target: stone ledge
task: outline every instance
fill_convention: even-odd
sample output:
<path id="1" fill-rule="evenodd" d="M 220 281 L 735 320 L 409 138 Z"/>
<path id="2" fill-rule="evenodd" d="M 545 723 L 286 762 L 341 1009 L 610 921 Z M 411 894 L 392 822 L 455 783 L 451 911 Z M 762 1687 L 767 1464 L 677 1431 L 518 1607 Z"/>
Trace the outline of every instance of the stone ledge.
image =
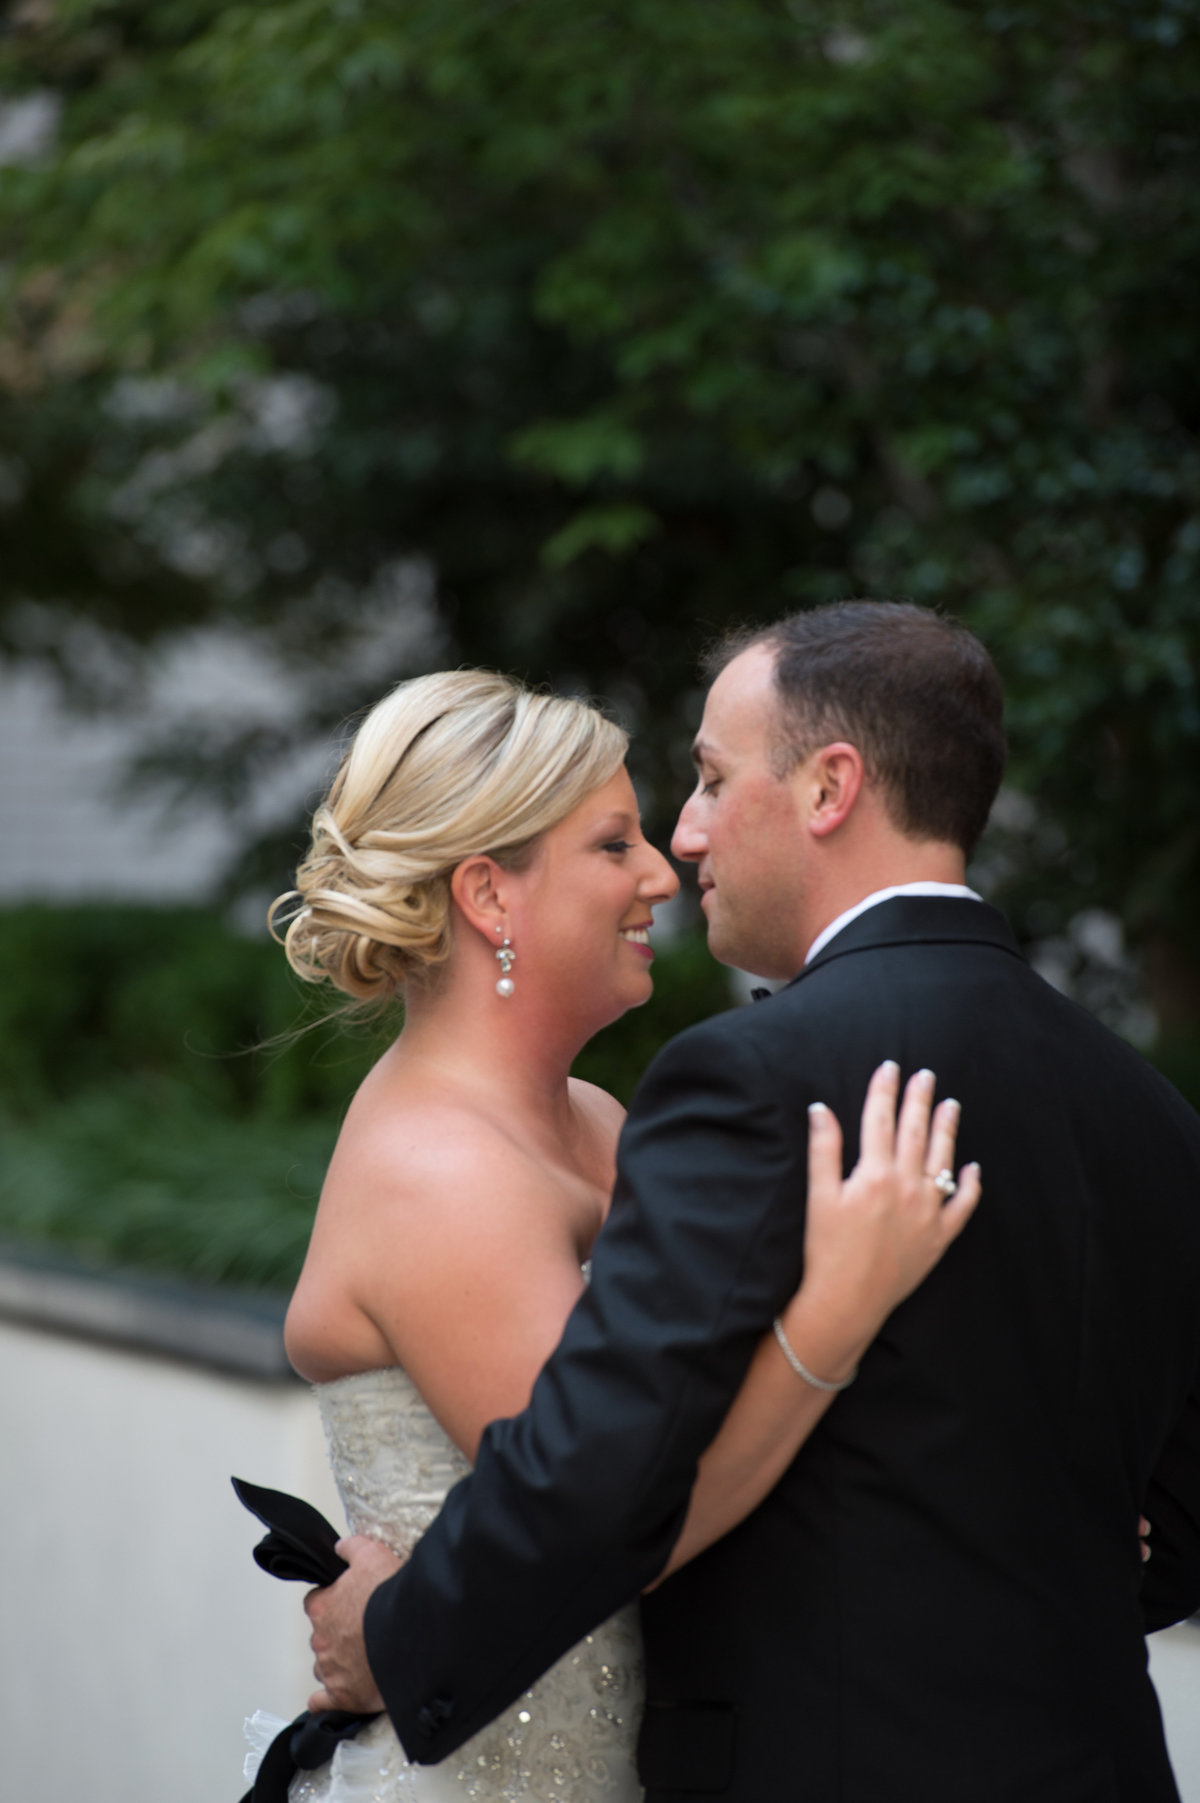
<path id="1" fill-rule="evenodd" d="M 137 1273 L 102 1270 L 54 1251 L 0 1244 L 0 1319 L 183 1360 L 190 1363 L 268 1382 L 300 1382 L 288 1364 L 282 1340 L 286 1298 L 223 1291 Z"/>

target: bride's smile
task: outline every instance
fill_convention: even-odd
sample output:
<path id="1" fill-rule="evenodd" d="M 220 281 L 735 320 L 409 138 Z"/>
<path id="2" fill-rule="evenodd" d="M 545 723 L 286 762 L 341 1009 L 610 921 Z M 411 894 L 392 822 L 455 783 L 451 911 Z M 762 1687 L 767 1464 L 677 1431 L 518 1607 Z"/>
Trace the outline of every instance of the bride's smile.
<path id="1" fill-rule="evenodd" d="M 676 895 L 680 883 L 668 860 L 643 837 L 633 785 L 623 766 L 543 837 L 527 870 L 498 877 L 497 890 L 504 907 L 504 926 L 515 952 L 513 1002 L 527 1006 L 552 1005 L 558 1020 L 566 1007 L 577 1015 L 586 1036 L 649 998 L 652 992 L 650 934 L 655 906 Z"/>

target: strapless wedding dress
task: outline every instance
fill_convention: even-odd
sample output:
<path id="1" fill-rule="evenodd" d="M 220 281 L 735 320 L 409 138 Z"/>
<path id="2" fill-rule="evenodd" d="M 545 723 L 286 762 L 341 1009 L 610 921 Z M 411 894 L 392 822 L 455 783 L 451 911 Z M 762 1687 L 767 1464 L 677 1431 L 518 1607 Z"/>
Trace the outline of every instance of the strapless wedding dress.
<path id="1" fill-rule="evenodd" d="M 411 1766 L 387 1718 L 382 1716 L 340 1745 L 332 1763 L 314 1772 L 296 1774 L 288 1803 L 640 1803 L 633 1754 L 642 1702 L 641 1644 L 635 1603 L 609 1620 L 568 1653 L 506 1711 L 439 1766 Z M 402 1370 L 387 1369 L 350 1376 L 315 1387 L 334 1473 L 351 1532 L 375 1537 L 405 1554 L 437 1514 L 445 1494 L 470 1466 L 437 1423 Z M 246 1725 L 259 1758 L 281 1723 L 260 1714 Z M 252 1777 L 258 1760 L 252 1754 L 246 1773 Z"/>

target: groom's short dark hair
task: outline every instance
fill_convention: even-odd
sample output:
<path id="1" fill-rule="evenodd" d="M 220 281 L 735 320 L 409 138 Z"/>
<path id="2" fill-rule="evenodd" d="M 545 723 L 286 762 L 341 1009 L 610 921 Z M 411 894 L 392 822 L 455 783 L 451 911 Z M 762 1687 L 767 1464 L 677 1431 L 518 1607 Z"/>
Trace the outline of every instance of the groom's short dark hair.
<path id="1" fill-rule="evenodd" d="M 843 738 L 859 748 L 868 777 L 882 788 L 896 826 L 912 837 L 954 843 L 970 854 L 982 832 L 1003 773 L 1007 749 L 1003 729 L 1003 693 L 998 673 L 983 645 L 959 620 L 909 603 L 850 600 L 795 613 L 766 628 L 741 630 L 714 647 L 704 661 L 710 681 L 736 656 L 758 644 L 774 651 L 780 721 L 773 763 L 781 778 L 823 744 Z"/>

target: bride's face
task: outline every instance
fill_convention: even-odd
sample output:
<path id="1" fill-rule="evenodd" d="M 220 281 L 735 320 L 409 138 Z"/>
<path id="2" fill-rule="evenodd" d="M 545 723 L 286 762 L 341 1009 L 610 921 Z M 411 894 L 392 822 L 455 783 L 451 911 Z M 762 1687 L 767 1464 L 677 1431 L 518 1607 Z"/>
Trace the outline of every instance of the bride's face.
<path id="1" fill-rule="evenodd" d="M 635 793 L 624 767 L 544 836 L 532 863 L 516 882 L 510 930 L 517 957 L 513 979 L 537 984 L 562 1003 L 573 1002 L 599 1026 L 650 998 L 652 951 L 647 939 L 655 905 L 675 895 L 680 883 L 667 859 L 643 838 Z"/>

